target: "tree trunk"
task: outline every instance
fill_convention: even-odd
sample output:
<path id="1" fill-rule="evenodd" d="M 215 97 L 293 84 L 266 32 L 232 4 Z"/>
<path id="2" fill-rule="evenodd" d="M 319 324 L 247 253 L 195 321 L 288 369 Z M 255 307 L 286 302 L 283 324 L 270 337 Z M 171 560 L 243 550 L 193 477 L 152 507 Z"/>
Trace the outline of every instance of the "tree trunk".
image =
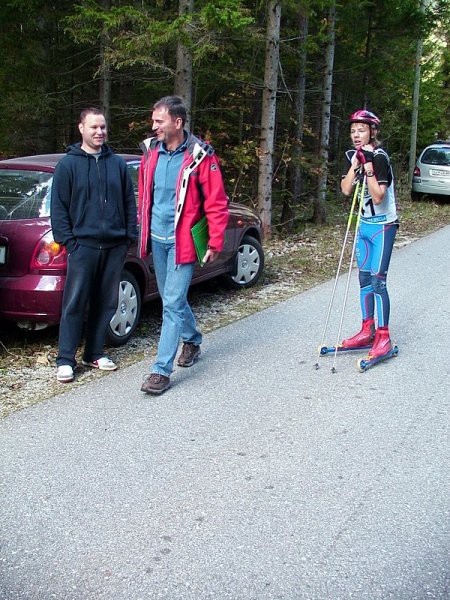
<path id="1" fill-rule="evenodd" d="M 306 74 L 306 66 L 307 54 L 306 43 L 308 32 L 308 16 L 307 12 L 300 8 L 299 21 L 299 35 L 300 57 L 295 100 L 295 113 L 294 142 L 292 150 L 292 196 L 285 199 L 282 212 L 281 221 L 286 227 L 288 231 L 292 231 L 294 227 L 294 223 L 296 215 L 296 208 L 300 202 L 302 191 L 302 173 L 300 161 L 302 150 L 305 104 Z"/>
<path id="2" fill-rule="evenodd" d="M 334 149 L 334 153 L 332 156 L 332 160 L 334 163 L 335 188 L 334 193 L 337 198 L 339 198 L 341 193 L 340 185 L 343 168 L 343 164 L 344 152 L 342 147 L 343 141 L 343 137 L 341 134 L 342 119 L 336 118 L 333 125 L 333 133 L 331 145 Z M 338 107 L 342 107 L 344 103 L 342 90 L 337 90 L 335 100 L 335 105 Z"/>
<path id="3" fill-rule="evenodd" d="M 441 122 L 441 126 L 438 131 L 438 139 L 448 139 L 449 126 L 450 120 L 450 106 L 449 102 L 450 96 L 450 33 L 447 31 L 444 35 L 446 46 L 445 50 L 443 51 L 442 62 L 442 75 L 443 117 Z"/>
<path id="4" fill-rule="evenodd" d="M 193 76 L 192 67 L 192 51 L 180 42 L 177 44 L 177 58 L 174 91 L 175 95 L 182 97 L 185 103 L 187 111 L 186 129 L 191 129 L 192 99 L 192 80 Z M 179 16 L 192 14 L 193 8 L 194 0 L 179 0 Z"/>
<path id="5" fill-rule="evenodd" d="M 411 128 L 408 172 L 408 183 L 412 184 L 413 173 L 415 165 L 416 159 L 417 133 L 420 92 L 420 84 L 421 64 L 423 48 L 423 38 L 421 37 L 417 40 L 415 64 L 415 69 L 413 93 L 412 107 Z M 425 13 L 426 5 L 428 4 L 428 0 L 420 0 L 420 11 Z"/>
<path id="6" fill-rule="evenodd" d="M 368 108 L 370 100 L 368 96 L 369 82 L 369 71 L 370 73 L 369 65 L 371 54 L 372 38 L 373 20 L 372 11 L 369 10 L 369 14 L 367 34 L 366 40 L 365 55 L 365 63 L 363 80 L 362 85 L 362 97 L 361 108 Z"/>
<path id="7" fill-rule="evenodd" d="M 264 86 L 262 100 L 261 133 L 259 152 L 258 199 L 258 210 L 262 221 L 264 234 L 269 237 L 271 233 L 272 191 L 273 163 L 277 90 L 279 57 L 279 44 L 281 13 L 280 0 L 269 0 L 267 6 L 267 19 L 266 42 Z"/>
<path id="8" fill-rule="evenodd" d="M 111 107 L 111 68 L 108 60 L 105 54 L 105 51 L 109 43 L 109 35 L 105 30 L 100 37 L 100 74 L 99 93 L 100 107 L 104 114 L 108 126 L 110 125 Z M 109 11 L 111 8 L 111 0 L 100 0 L 100 5 L 105 11 Z"/>
<path id="9" fill-rule="evenodd" d="M 321 123 L 320 145 L 319 149 L 320 167 L 318 182 L 318 192 L 314 204 L 313 222 L 320 224 L 326 222 L 326 207 L 328 168 L 329 143 L 330 131 L 332 89 L 335 41 L 336 4 L 333 0 L 329 10 L 328 21 L 328 40 L 326 50 L 326 64 L 323 83 L 323 92 Z"/>
<path id="10" fill-rule="evenodd" d="M 417 132 L 418 121 L 419 103 L 420 81 L 421 62 L 423 45 L 423 41 L 421 37 L 417 42 L 416 52 L 414 81 L 412 107 L 411 128 L 409 156 L 408 177 L 408 183 L 412 183 L 412 178 L 416 160 Z"/>

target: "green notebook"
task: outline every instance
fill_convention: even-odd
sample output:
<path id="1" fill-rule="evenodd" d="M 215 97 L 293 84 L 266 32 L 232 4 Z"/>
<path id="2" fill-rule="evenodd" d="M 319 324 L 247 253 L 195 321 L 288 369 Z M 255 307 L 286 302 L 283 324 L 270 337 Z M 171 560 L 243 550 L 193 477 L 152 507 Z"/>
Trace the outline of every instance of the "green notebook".
<path id="1" fill-rule="evenodd" d="M 191 231 L 196 251 L 199 264 L 203 267 L 205 263 L 203 261 L 208 248 L 209 235 L 207 219 L 204 215 L 191 229 Z"/>

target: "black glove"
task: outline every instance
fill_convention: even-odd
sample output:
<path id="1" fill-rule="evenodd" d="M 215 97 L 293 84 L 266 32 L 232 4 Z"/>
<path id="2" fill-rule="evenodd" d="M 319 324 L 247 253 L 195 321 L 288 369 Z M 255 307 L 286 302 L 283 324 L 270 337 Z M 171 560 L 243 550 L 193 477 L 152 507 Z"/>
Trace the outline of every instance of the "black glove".
<path id="1" fill-rule="evenodd" d="M 373 152 L 359 148 L 356 152 L 356 157 L 359 162 L 363 165 L 368 162 L 373 162 L 374 156 Z"/>

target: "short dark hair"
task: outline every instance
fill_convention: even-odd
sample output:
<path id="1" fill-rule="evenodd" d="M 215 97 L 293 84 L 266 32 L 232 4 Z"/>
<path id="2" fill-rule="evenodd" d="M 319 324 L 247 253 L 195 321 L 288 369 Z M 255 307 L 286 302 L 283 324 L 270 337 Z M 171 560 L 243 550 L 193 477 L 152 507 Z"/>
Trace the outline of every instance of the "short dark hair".
<path id="1" fill-rule="evenodd" d="M 79 123 L 83 123 L 88 114 L 100 115 L 104 116 L 104 115 L 103 111 L 95 107 L 90 107 L 83 109 L 80 114 Z"/>
<path id="2" fill-rule="evenodd" d="M 172 118 L 181 118 L 184 127 L 186 121 L 187 115 L 186 107 L 181 97 L 175 96 L 166 96 L 157 101 L 153 106 L 153 110 L 161 108 L 166 107 L 169 114 Z"/>

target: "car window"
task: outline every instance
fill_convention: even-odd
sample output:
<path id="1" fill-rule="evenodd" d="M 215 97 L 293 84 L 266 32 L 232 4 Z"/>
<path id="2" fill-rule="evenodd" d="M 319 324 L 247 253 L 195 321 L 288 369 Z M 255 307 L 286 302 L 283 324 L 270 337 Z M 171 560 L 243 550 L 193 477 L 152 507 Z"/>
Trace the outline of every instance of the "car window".
<path id="1" fill-rule="evenodd" d="M 140 162 L 128 162 L 127 164 L 128 168 L 133 183 L 134 191 L 137 198 L 138 190 L 138 175 Z"/>
<path id="2" fill-rule="evenodd" d="M 430 148 L 425 151 L 422 157 L 421 162 L 425 164 L 437 165 L 444 166 L 450 166 L 450 147 L 448 148 Z"/>
<path id="3" fill-rule="evenodd" d="M 50 216 L 50 195 L 51 189 L 52 173 L 37 171 L 2 169 L 0 172 L 0 220 L 16 220 Z"/>

